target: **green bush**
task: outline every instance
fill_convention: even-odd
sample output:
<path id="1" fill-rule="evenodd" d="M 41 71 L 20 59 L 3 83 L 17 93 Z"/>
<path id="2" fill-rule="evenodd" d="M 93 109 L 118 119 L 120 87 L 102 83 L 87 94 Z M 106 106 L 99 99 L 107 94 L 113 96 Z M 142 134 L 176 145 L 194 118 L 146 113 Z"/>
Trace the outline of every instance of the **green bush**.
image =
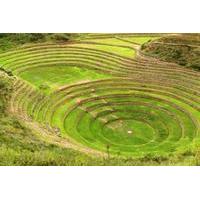
<path id="1" fill-rule="evenodd" d="M 40 85 L 39 88 L 44 91 L 49 89 L 49 85 L 45 83 L 44 83 Z"/>

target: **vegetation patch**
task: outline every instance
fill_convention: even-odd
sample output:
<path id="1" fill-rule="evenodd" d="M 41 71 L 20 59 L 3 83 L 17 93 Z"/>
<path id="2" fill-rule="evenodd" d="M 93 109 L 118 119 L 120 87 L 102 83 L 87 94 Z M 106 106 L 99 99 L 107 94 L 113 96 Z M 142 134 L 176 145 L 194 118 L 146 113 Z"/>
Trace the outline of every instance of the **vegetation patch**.
<path id="1" fill-rule="evenodd" d="M 147 54 L 155 57 L 160 59 L 164 61 L 177 63 L 177 64 L 196 69 L 200 70 L 200 38 L 199 34 L 180 34 L 176 36 L 170 36 L 162 38 L 159 39 L 151 42 L 145 43 L 142 47 L 143 52 L 147 53 Z"/>

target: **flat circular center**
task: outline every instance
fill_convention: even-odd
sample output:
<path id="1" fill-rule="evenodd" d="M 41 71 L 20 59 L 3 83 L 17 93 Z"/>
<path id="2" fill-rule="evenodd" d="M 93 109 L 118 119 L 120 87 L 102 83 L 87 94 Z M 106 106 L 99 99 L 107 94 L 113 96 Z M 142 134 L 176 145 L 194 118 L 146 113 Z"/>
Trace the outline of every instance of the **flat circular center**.
<path id="1" fill-rule="evenodd" d="M 150 125 L 144 122 L 136 120 L 122 120 L 120 124 L 118 120 L 117 120 L 113 122 L 112 122 L 105 126 L 105 127 L 102 132 L 102 134 L 106 139 L 110 141 L 110 143 L 116 143 L 122 145 L 138 145 L 146 143 L 152 140 L 153 140 L 154 134 L 155 136 L 154 130 Z"/>

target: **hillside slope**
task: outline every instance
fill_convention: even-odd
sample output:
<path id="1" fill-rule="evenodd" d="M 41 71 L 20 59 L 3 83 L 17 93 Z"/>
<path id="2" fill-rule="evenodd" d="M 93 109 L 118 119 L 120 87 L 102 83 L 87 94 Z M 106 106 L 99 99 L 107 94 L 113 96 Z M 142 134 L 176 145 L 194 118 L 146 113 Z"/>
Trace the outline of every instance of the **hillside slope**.
<path id="1" fill-rule="evenodd" d="M 74 151 L 70 149 L 62 148 L 47 141 L 42 141 L 37 133 L 26 127 L 24 123 L 14 116 L 9 113 L 7 109 L 10 97 L 12 93 L 13 89 L 13 83 L 14 77 L 8 75 L 1 71 L 0 72 L 0 166 L 17 165 L 80 165 L 95 165 L 97 161 L 82 153 Z"/>
<path id="2" fill-rule="evenodd" d="M 184 66 L 189 67 L 200 70 L 200 34 L 178 34 L 176 35 L 172 35 L 160 38 L 160 39 L 154 41 L 150 41 L 142 46 L 142 50 L 144 53 L 157 58 L 161 59 L 162 61 L 173 62 Z"/>

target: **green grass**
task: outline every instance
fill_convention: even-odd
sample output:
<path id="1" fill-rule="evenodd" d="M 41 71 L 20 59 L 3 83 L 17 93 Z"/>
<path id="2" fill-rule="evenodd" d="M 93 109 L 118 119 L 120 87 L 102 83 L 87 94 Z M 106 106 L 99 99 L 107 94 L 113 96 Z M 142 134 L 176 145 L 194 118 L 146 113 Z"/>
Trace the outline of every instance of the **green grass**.
<path id="1" fill-rule="evenodd" d="M 114 153 L 122 152 L 120 153 L 122 154 L 139 156 L 146 152 L 153 152 L 157 151 L 169 153 L 171 147 L 174 152 L 174 141 L 179 140 L 181 136 L 179 132 L 180 127 L 176 124 L 172 118 L 162 111 L 156 110 L 152 114 L 153 110 L 148 107 L 143 107 L 138 106 L 134 107 L 134 105 L 126 106 L 121 105 L 119 112 L 112 114 L 117 117 L 122 118 L 122 127 L 114 128 L 114 132 L 108 125 L 105 129 L 103 129 L 104 123 L 100 119 L 100 117 L 95 120 L 93 118 L 90 114 L 84 114 L 83 117 L 84 117 L 81 121 L 77 121 L 77 120 L 83 111 L 79 109 L 76 110 L 68 116 L 65 122 L 65 128 L 66 132 L 70 134 L 70 136 L 75 138 L 79 141 L 84 143 L 94 148 L 100 149 L 105 152 L 107 143 L 110 145 L 110 151 Z M 168 109 L 172 113 L 173 113 L 180 118 L 185 128 L 185 134 L 189 136 L 193 137 L 194 132 L 195 128 L 192 121 L 183 113 L 168 106 L 170 105 L 161 104 L 160 107 Z M 137 125 L 141 134 L 134 134 L 134 129 L 132 135 L 127 135 L 127 123 L 125 119 L 128 117 L 134 121 L 138 119 L 139 121 Z M 148 128 L 144 129 L 146 125 L 143 120 L 149 123 L 155 131 L 153 132 L 158 131 L 154 137 L 154 139 L 151 143 L 152 137 L 147 140 L 143 137 L 150 134 Z M 159 142 L 163 140 L 167 139 L 168 135 L 165 125 L 169 129 L 170 127 L 170 132 L 169 143 L 166 145 L 163 145 L 163 149 L 159 146 Z M 105 119 L 109 120 L 109 115 L 105 115 Z M 188 106 L 183 104 L 181 106 L 186 108 Z M 190 112 L 196 112 L 189 108 L 188 108 Z M 118 107 L 112 107 L 115 110 L 120 108 Z M 137 102 L 142 102 L 145 100 L 141 99 Z M 151 142 L 146 145 L 141 145 L 144 143 Z M 170 99 L 171 102 L 175 102 L 176 100 Z M 178 105 L 182 103 L 177 101 L 176 104 Z M 198 115 L 195 117 L 199 117 L 199 113 L 193 113 Z M 138 100 L 133 96 L 134 100 Z M 188 144 L 191 142 L 188 140 Z M 110 114 L 111 119 L 113 118 Z M 131 129 L 130 123 L 129 128 Z M 167 146 L 170 146 L 166 149 Z M 112 99 L 108 100 L 111 101 Z"/>
<path id="2" fill-rule="evenodd" d="M 152 36 L 145 37 L 139 36 L 141 37 L 134 36 L 136 37 L 124 37 L 122 38 L 128 40 L 126 41 L 134 42 L 139 44 L 143 44 L 151 40 L 155 40 L 159 38 L 160 37 Z"/>
<path id="3" fill-rule="evenodd" d="M 118 55 L 127 57 L 128 58 L 134 58 L 135 56 L 135 50 L 127 47 L 110 46 L 108 45 L 94 44 L 96 45 L 92 44 L 73 44 L 69 46 L 71 46 L 82 47 L 91 48 L 99 50 L 102 50 L 107 52 L 114 53 Z"/>
<path id="4" fill-rule="evenodd" d="M 146 60 L 134 60 L 137 51 L 131 42 L 142 44 L 158 37 L 150 36 L 126 36 L 116 35 L 112 38 L 90 39 L 94 36 L 88 35 L 85 39 L 80 37 L 78 42 L 59 44 L 55 40 L 45 36 L 44 44 L 40 42 L 35 47 L 31 48 L 30 40 L 26 38 L 22 40 L 25 45 L 20 48 L 21 41 L 14 43 L 13 47 L 20 47 L 17 49 L 0 55 L 1 71 L 11 78 L 15 84 L 12 92 L 6 87 L 7 81 L 2 82 L 2 91 L 3 97 L 0 102 L 1 117 L 0 119 L 1 131 L 0 142 L 1 140 L 0 153 L 1 165 L 108 165 L 179 165 L 198 165 L 198 150 L 200 143 L 200 122 L 199 87 L 200 81 L 197 74 L 190 70 L 164 65 Z M 13 94 L 12 101 L 13 108 L 19 115 L 24 116 L 28 115 L 34 122 L 49 130 L 56 129 L 63 140 L 73 140 L 79 145 L 104 152 L 108 158 L 96 158 L 74 150 L 64 148 L 61 143 L 54 144 L 48 136 L 42 137 L 36 130 L 31 130 L 26 124 L 5 112 L 8 107 L 7 102 L 9 103 L 11 94 Z M 16 78 L 21 78 L 17 83 Z M 90 44 L 86 42 L 96 42 Z"/>
<path id="5" fill-rule="evenodd" d="M 178 156 L 171 156 L 169 160 L 167 157 L 162 157 L 150 156 L 139 159 L 130 158 L 124 159 L 113 158 L 107 159 L 97 158 L 91 157 L 79 152 L 69 149 L 63 148 L 41 140 L 34 132 L 27 128 L 22 123 L 15 119 L 11 117 L 5 117 L 0 119 L 0 124 L 1 128 L 0 133 L 0 166 L 63 166 L 82 166 L 90 165 L 88 166 L 113 165 L 175 165 L 195 165 L 199 163 L 198 159 L 195 153 L 189 152 L 187 156 L 183 153 Z"/>
<path id="6" fill-rule="evenodd" d="M 57 145 L 52 144 L 49 140 L 47 135 L 45 140 L 41 138 L 41 134 L 32 130 L 23 122 L 4 111 L 6 111 L 8 99 L 11 92 L 13 83 L 12 78 L 0 72 L 0 86 L 0 103 L 0 147 L 0 166 L 37 166 L 52 165 L 50 166 L 65 165 L 71 166 L 78 165 L 160 165 L 160 163 L 167 165 L 168 164 L 173 164 L 181 162 L 185 164 L 198 164 L 199 160 L 195 157 L 190 157 L 197 154 L 193 153 L 187 152 L 187 158 L 186 160 L 184 154 L 180 154 L 179 157 L 171 157 L 171 160 L 165 157 L 160 157 L 150 156 L 147 158 L 145 157 L 141 159 L 127 158 L 97 158 L 69 149 L 64 148 Z M 181 160 L 184 158 L 184 162 Z"/>
<path id="7" fill-rule="evenodd" d="M 99 79 L 107 78 L 111 77 L 111 76 L 104 74 L 98 73 L 94 71 L 78 67 L 72 66 L 58 66 L 54 67 L 35 68 L 22 72 L 20 75 L 21 78 L 29 82 L 39 88 L 40 86 L 45 84 L 49 86 L 49 88 L 47 88 L 46 92 L 51 92 L 57 89 L 63 85 L 75 83 L 86 82 Z"/>
<path id="8" fill-rule="evenodd" d="M 93 42 L 102 44 L 113 45 L 120 45 L 129 47 L 133 47 L 132 46 L 129 42 L 123 41 L 119 39 L 115 38 L 108 38 L 106 39 L 94 39 L 84 40 L 84 42 Z"/>

